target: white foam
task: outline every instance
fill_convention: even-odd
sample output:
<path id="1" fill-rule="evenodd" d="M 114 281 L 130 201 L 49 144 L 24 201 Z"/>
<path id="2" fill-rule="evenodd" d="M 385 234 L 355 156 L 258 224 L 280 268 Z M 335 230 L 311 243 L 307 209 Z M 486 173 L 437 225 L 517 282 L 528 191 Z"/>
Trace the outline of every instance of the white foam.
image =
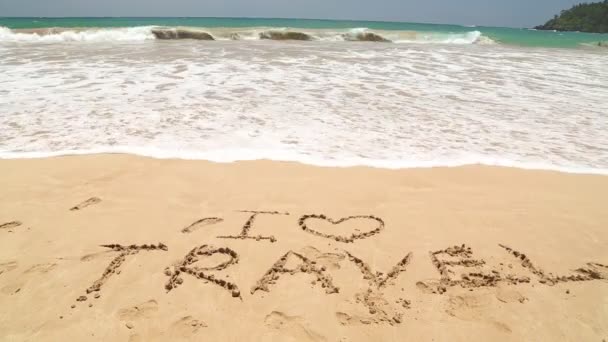
<path id="1" fill-rule="evenodd" d="M 0 27 L 0 42 L 43 42 L 47 43 L 72 41 L 95 42 L 128 41 L 136 41 L 151 40 L 156 39 L 151 32 L 151 27 L 135 27 L 127 28 L 105 29 L 67 30 L 62 32 L 49 34 L 29 33 L 22 33 L 16 32 L 4 27 Z"/>
<path id="2" fill-rule="evenodd" d="M 82 150 L 70 150 L 39 152 L 0 152 L 0 159 L 37 159 L 68 156 L 108 154 L 125 154 L 160 159 L 202 160 L 220 163 L 232 163 L 242 161 L 261 161 L 265 160 L 285 162 L 295 162 L 314 166 L 343 168 L 352 167 L 366 167 L 399 170 L 397 169 L 454 167 L 478 165 L 517 168 L 531 170 L 546 170 L 567 173 L 601 175 L 608 175 L 608 169 L 602 169 L 586 167 L 570 167 L 558 166 L 547 163 L 537 163 L 521 162 L 504 159 L 490 158 L 483 156 L 470 156 L 466 158 L 451 160 L 433 160 L 429 161 L 409 160 L 379 160 L 359 158 L 355 158 L 348 160 L 333 160 L 318 158 L 300 154 L 281 151 L 268 151 L 241 149 L 237 150 L 219 150 L 208 152 L 176 150 L 166 150 L 150 147 L 108 146 Z"/>
<path id="3" fill-rule="evenodd" d="M 395 42 L 406 43 L 423 43 L 446 44 L 450 44 L 467 45 L 479 43 L 483 39 L 483 43 L 491 43 L 495 42 L 491 39 L 482 35 L 481 31 L 470 31 L 472 32 L 460 33 L 436 33 L 432 32 L 424 33 L 419 33 L 414 37 L 409 37 L 402 39 L 397 38 Z"/>
<path id="4" fill-rule="evenodd" d="M 214 42 L 185 41 L 178 44 L 142 43 L 135 50 L 131 44 L 8 44 L 3 47 L 0 62 L 0 158 L 34 158 L 69 154 L 126 153 L 161 158 L 201 159 L 222 162 L 263 159 L 293 161 L 322 166 L 366 166 L 392 168 L 450 166 L 478 164 L 584 173 L 608 174 L 608 102 L 598 100 L 607 97 L 608 71 L 605 67 L 605 55 L 592 50 L 551 50 L 493 46 L 478 48 L 464 45 L 350 44 L 300 43 L 282 44 L 264 41 Z"/>

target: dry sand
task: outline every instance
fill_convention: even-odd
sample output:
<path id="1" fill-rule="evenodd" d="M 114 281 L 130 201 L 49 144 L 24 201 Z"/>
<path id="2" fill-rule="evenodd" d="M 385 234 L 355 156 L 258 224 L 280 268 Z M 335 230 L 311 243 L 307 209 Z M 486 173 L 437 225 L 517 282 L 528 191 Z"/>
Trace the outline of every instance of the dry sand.
<path id="1" fill-rule="evenodd" d="M 217 164 L 200 161 L 159 160 L 120 155 L 99 155 L 27 160 L 0 160 L 0 341 L 83 341 L 87 340 L 140 341 L 210 340 L 219 341 L 432 341 L 608 341 L 608 183 L 608 177 L 490 167 L 470 167 L 400 170 L 322 168 L 266 161 Z M 244 211 L 268 211 L 256 215 Z"/>

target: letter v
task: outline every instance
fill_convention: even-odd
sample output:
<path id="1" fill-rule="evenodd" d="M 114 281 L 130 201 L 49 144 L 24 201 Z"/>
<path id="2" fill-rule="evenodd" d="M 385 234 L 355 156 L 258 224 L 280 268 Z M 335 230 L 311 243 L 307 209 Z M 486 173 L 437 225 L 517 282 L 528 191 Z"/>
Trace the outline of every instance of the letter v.
<path id="1" fill-rule="evenodd" d="M 406 271 L 406 266 L 410 263 L 413 254 L 410 252 L 399 262 L 384 276 L 379 272 L 374 273 L 371 269 L 368 264 L 363 261 L 363 260 L 356 257 L 347 251 L 344 251 L 349 258 L 349 260 L 355 264 L 359 269 L 363 275 L 365 279 L 370 281 L 372 285 L 375 285 L 377 289 L 383 288 L 390 283 L 388 282 L 395 279 L 402 273 Z"/>

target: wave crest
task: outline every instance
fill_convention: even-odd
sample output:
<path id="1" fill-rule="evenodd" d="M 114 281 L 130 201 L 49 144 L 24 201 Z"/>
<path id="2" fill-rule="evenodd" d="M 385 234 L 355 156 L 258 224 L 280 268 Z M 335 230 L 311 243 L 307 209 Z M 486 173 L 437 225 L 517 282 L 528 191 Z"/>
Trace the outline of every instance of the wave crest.
<path id="1" fill-rule="evenodd" d="M 196 29 L 184 28 L 154 28 L 150 30 L 156 39 L 166 40 L 179 39 L 209 40 L 215 40 L 215 38 L 210 34 L 204 31 Z"/>
<path id="2" fill-rule="evenodd" d="M 370 30 L 366 28 L 355 28 L 347 30 L 322 29 L 293 30 L 286 28 L 267 28 L 263 27 L 241 28 L 215 28 L 142 26 L 126 28 L 59 28 L 25 29 L 12 30 L 0 26 L 0 43 L 7 42 L 49 42 L 90 41 L 94 42 L 115 41 L 172 40 L 181 39 L 206 40 L 274 40 L 281 41 L 285 40 L 308 41 L 341 41 L 409 43 L 458 44 L 491 44 L 495 42 L 478 31 L 456 33 L 378 30 Z"/>
<path id="3" fill-rule="evenodd" d="M 13 30 L 4 27 L 0 27 L 0 42 L 47 42 L 86 41 L 100 42 L 107 41 L 136 41 L 151 40 L 155 38 L 151 31 L 151 27 L 135 27 L 115 29 L 99 28 L 53 28 L 35 29 Z"/>
<path id="4" fill-rule="evenodd" d="M 259 34 L 260 39 L 279 40 L 297 40 L 306 41 L 313 40 L 312 36 L 302 32 L 292 31 L 266 31 Z"/>
<path id="5" fill-rule="evenodd" d="M 347 34 L 343 35 L 345 40 L 350 41 L 358 41 L 379 42 L 390 42 L 392 41 L 377 33 L 371 32 L 366 29 L 352 29 Z"/>

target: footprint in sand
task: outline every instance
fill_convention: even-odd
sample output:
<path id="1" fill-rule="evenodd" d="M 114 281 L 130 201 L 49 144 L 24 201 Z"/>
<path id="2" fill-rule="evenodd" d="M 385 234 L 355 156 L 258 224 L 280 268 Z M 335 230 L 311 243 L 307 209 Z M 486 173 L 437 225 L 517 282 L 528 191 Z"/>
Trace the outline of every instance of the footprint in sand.
<path id="1" fill-rule="evenodd" d="M 441 281 L 434 279 L 427 279 L 429 280 L 419 281 L 416 283 L 416 287 L 423 293 L 428 294 L 434 294 L 441 293 L 439 289 L 443 286 L 442 285 Z"/>
<path id="2" fill-rule="evenodd" d="M 24 271 L 22 276 L 18 278 L 18 281 L 12 284 L 7 285 L 0 289 L 0 292 L 7 294 L 15 294 L 21 291 L 27 284 L 31 279 L 36 277 L 42 274 L 45 274 L 53 270 L 58 264 L 52 263 L 47 263 L 45 264 L 39 264 L 35 265 Z M 16 267 L 16 262 L 8 263 L 7 270 L 5 271 L 10 271 Z M 3 269 L 2 264 L 0 267 L 0 275 Z"/>
<path id="3" fill-rule="evenodd" d="M 340 269 L 340 264 L 345 258 L 344 254 L 336 253 L 323 253 L 314 247 L 310 246 L 307 246 L 301 249 L 300 248 L 300 253 L 309 259 L 316 261 L 319 265 L 324 266 L 329 270 L 336 270 Z"/>
<path id="4" fill-rule="evenodd" d="M 335 312 L 335 316 L 338 322 L 344 326 L 363 325 L 376 324 L 374 325 L 386 324 L 390 325 L 401 324 L 403 320 L 403 308 L 409 308 L 410 301 L 400 298 L 394 303 L 399 305 L 395 305 L 388 301 L 382 292 L 368 288 L 368 290 L 355 294 L 354 301 L 347 301 L 339 305 L 342 310 Z"/>
<path id="5" fill-rule="evenodd" d="M 132 307 L 120 309 L 118 312 L 118 316 L 120 320 L 125 321 L 131 321 L 140 319 L 145 318 L 150 318 L 154 313 L 158 311 L 158 304 L 156 300 L 150 300 Z"/>
<path id="6" fill-rule="evenodd" d="M 70 207 L 70 211 L 78 211 L 83 209 L 87 207 L 98 203 L 101 202 L 101 199 L 97 197 L 93 197 L 86 200 L 71 208 Z"/>
<path id="7" fill-rule="evenodd" d="M 282 341 L 326 341 L 325 337 L 310 329 L 302 317 L 296 316 L 289 316 L 281 312 L 274 311 L 265 317 L 265 325 L 270 329 L 274 330 L 280 334 Z"/>
<path id="8" fill-rule="evenodd" d="M 201 330 L 207 327 L 206 323 L 196 319 L 191 316 L 184 316 L 170 325 L 166 330 L 160 331 L 153 328 L 142 334 L 138 333 L 132 333 L 129 337 L 129 342 L 162 341 L 203 340 L 195 337 Z M 150 303 L 155 301 L 149 301 L 145 303 L 129 309 L 122 309 L 130 312 L 124 317 L 131 319 L 144 317 L 155 311 L 149 311 L 150 308 L 155 306 Z M 135 329 L 136 325 L 132 323 L 126 323 L 133 328 L 128 329 Z M 142 309 L 145 312 L 148 307 L 148 313 L 142 313 Z"/>
<path id="9" fill-rule="evenodd" d="M 9 272 L 17 268 L 18 264 L 16 261 L 9 261 L 11 262 L 1 263 L 0 264 L 0 275 L 6 272 Z"/>
<path id="10" fill-rule="evenodd" d="M 464 295 L 451 295 L 448 300 L 448 308 L 446 309 L 446 313 L 454 317 L 464 320 L 475 320 L 483 316 L 483 311 L 492 305 L 492 299 L 487 295 L 466 294 Z"/>
<path id="11" fill-rule="evenodd" d="M 478 321 L 487 323 L 502 333 L 511 333 L 512 331 L 510 327 L 506 324 L 493 319 L 487 309 L 493 307 L 492 298 L 488 295 L 480 295 L 469 294 L 465 295 L 454 295 L 449 297 L 449 306 L 445 313 L 451 316 L 466 321 Z M 505 293 L 505 299 L 507 296 L 510 300 L 518 296 L 512 293 Z"/>
<path id="12" fill-rule="evenodd" d="M 356 315 L 352 315 L 342 312 L 336 312 L 335 314 L 338 321 L 341 325 L 345 326 L 349 326 L 360 325 L 364 324 L 366 325 L 374 323 L 373 319 L 369 317 L 362 316 Z"/>
<path id="13" fill-rule="evenodd" d="M 182 338 L 188 338 L 192 337 L 199 332 L 202 328 L 206 328 L 208 326 L 205 322 L 195 319 L 191 316 L 186 316 L 171 324 L 168 330 L 167 334 L 171 339 Z"/>
<path id="14" fill-rule="evenodd" d="M 137 334 L 133 334 L 129 336 L 129 338 L 128 342 L 143 342 L 145 341 L 143 337 L 141 335 Z"/>
<path id="15" fill-rule="evenodd" d="M 504 303 L 512 303 L 516 302 L 523 303 L 529 299 L 525 297 L 520 293 L 514 289 L 505 286 L 501 286 L 497 288 L 496 293 L 496 298 L 500 301 Z"/>

